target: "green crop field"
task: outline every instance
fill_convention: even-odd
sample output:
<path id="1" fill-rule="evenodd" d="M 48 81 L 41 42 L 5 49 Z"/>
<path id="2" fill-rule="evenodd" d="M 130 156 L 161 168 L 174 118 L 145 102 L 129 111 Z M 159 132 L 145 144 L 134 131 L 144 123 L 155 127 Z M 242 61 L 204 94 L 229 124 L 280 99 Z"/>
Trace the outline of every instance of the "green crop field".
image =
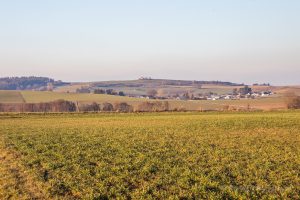
<path id="1" fill-rule="evenodd" d="M 136 113 L 126 114 L 114 113 L 96 114 L 0 114 L 0 199 L 300 199 L 300 111 L 288 111 L 283 112 L 216 113 L 154 113 L 140 114 Z"/>

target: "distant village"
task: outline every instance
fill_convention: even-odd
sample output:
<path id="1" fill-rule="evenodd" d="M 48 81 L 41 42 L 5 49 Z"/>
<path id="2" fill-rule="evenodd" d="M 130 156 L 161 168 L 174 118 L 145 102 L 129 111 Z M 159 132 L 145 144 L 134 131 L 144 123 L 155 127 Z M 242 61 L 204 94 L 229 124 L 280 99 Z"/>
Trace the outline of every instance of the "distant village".
<path id="1" fill-rule="evenodd" d="M 158 95 L 158 92 L 154 89 L 148 89 L 147 94 L 141 95 L 127 95 L 125 92 L 121 91 L 116 91 L 113 89 L 94 89 L 93 93 L 96 94 L 103 94 L 121 96 L 125 96 L 137 98 L 150 99 L 158 99 L 162 100 L 166 99 L 177 100 L 213 100 L 211 101 L 220 100 L 230 100 L 251 99 L 255 99 L 263 97 L 267 97 L 272 95 L 274 94 L 273 92 L 268 90 L 266 91 L 253 91 L 252 88 L 247 85 L 243 87 L 238 89 L 237 88 L 233 89 L 231 93 L 226 94 L 222 94 L 222 95 L 211 92 L 210 92 L 203 94 L 196 94 L 188 92 L 186 92 L 181 94 L 177 94 L 170 96 L 169 94 L 168 96 L 164 95 Z M 91 90 L 87 88 L 81 88 L 76 90 L 77 93 L 91 93 Z"/>
<path id="2" fill-rule="evenodd" d="M 196 95 L 192 93 L 187 92 L 181 95 L 177 94 L 173 96 L 164 97 L 158 96 L 157 96 L 155 91 L 150 91 L 148 95 L 132 96 L 133 97 L 143 98 L 150 99 L 166 99 L 187 100 L 229 100 L 250 99 L 255 99 L 263 97 L 267 97 L 272 95 L 275 94 L 271 91 L 267 91 L 253 92 L 251 88 L 248 86 L 244 86 L 243 88 L 237 89 L 233 89 L 232 93 L 219 95 L 215 93 L 211 92 L 210 92 L 206 94 L 200 94 Z"/>

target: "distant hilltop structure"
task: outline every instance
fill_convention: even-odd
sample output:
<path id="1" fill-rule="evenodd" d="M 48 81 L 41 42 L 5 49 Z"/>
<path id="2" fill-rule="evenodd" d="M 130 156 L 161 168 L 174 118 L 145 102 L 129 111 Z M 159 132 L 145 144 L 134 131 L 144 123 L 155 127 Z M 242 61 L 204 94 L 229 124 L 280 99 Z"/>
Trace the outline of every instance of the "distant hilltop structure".
<path id="1" fill-rule="evenodd" d="M 142 76 L 137 80 L 152 80 L 152 78 L 150 77 L 146 77 Z"/>
<path id="2" fill-rule="evenodd" d="M 270 83 L 264 83 L 260 84 L 258 83 L 254 83 L 253 86 L 271 86 Z"/>

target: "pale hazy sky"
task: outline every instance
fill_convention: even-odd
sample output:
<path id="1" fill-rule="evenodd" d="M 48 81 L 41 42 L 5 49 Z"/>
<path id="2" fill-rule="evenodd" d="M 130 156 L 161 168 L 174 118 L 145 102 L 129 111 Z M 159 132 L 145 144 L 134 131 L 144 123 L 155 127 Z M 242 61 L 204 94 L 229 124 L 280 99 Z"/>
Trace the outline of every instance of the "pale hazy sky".
<path id="1" fill-rule="evenodd" d="M 259 82 L 270 82 L 274 84 L 300 84 L 300 0 L 294 0 L 0 0 L 0 62 L 1 76 L 18 76 L 25 75 L 46 76 L 67 81 L 83 81 L 135 79 L 142 75 L 157 78 L 203 80 L 219 80 L 248 83 Z"/>

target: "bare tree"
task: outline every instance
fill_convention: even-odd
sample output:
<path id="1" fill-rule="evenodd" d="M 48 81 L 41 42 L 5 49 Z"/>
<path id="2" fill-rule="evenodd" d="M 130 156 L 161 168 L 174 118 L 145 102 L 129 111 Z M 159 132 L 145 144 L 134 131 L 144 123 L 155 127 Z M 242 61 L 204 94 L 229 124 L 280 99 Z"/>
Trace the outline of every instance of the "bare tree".
<path id="1" fill-rule="evenodd" d="M 76 111 L 76 107 L 75 103 L 69 101 L 61 100 L 57 100 L 52 102 L 36 103 L 16 103 L 0 104 L 0 112 L 74 112 Z"/>
<path id="2" fill-rule="evenodd" d="M 113 111 L 114 109 L 113 105 L 109 103 L 103 103 L 102 108 L 103 111 Z"/>
<path id="3" fill-rule="evenodd" d="M 298 96 L 294 93 L 287 93 L 285 94 L 285 98 L 286 104 L 288 109 L 299 109 L 300 107 L 300 96 Z"/>
<path id="4" fill-rule="evenodd" d="M 114 107 L 117 112 L 133 112 L 133 107 L 125 102 L 120 102 L 122 103 L 115 103 Z"/>
<path id="5" fill-rule="evenodd" d="M 154 89 L 149 90 L 147 91 L 147 95 L 151 97 L 155 97 L 157 95 L 157 91 Z"/>
<path id="6" fill-rule="evenodd" d="M 157 112 L 168 111 L 169 109 L 169 102 L 167 101 L 163 101 L 165 102 L 143 102 L 140 104 L 138 106 L 136 111 L 141 112 Z"/>
<path id="7" fill-rule="evenodd" d="M 81 104 L 79 107 L 79 111 L 88 112 L 95 112 L 100 111 L 100 105 L 95 102 L 91 103 L 93 104 Z"/>
<path id="8" fill-rule="evenodd" d="M 118 95 L 121 96 L 125 96 L 125 93 L 123 91 L 119 91 Z"/>
<path id="9" fill-rule="evenodd" d="M 105 94 L 105 90 L 103 89 L 95 89 L 94 92 L 94 94 Z"/>

